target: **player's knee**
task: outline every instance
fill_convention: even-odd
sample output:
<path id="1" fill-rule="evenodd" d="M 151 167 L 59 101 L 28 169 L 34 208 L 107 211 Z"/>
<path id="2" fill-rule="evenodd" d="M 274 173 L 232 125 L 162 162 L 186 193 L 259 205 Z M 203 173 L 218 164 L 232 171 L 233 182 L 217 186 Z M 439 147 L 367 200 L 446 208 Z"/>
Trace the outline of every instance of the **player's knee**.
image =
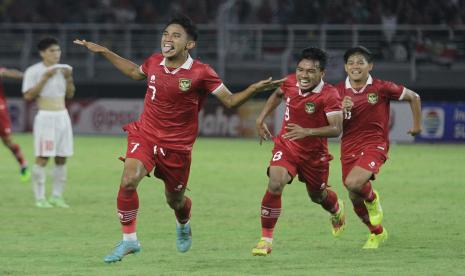
<path id="1" fill-rule="evenodd" d="M 347 177 L 344 182 L 344 184 L 347 188 L 349 191 L 357 193 L 355 192 L 358 192 L 362 187 L 362 186 L 364 183 L 356 178 L 352 177 Z"/>
<path id="2" fill-rule="evenodd" d="M 268 185 L 268 189 L 271 193 L 275 194 L 282 193 L 283 190 L 286 183 L 287 183 L 284 177 L 276 177 L 278 176 L 272 177 L 270 176 L 269 182 Z"/>
<path id="3" fill-rule="evenodd" d="M 308 193 L 311 200 L 315 203 L 320 204 L 323 200 L 323 196 L 322 192 L 318 191 L 311 191 Z"/>
<path id="4" fill-rule="evenodd" d="M 137 186 L 140 179 L 137 174 L 133 173 L 125 173 L 122 178 L 121 185 L 123 187 L 135 189 Z"/>
<path id="5" fill-rule="evenodd" d="M 182 201 L 182 197 L 181 199 L 173 198 L 167 198 L 166 201 L 170 208 L 174 210 L 178 210 L 182 208 L 183 206 Z"/>
<path id="6" fill-rule="evenodd" d="M 6 147 L 10 147 L 10 146 L 12 143 L 10 139 L 6 136 L 2 136 L 1 139 L 3 143 Z"/>

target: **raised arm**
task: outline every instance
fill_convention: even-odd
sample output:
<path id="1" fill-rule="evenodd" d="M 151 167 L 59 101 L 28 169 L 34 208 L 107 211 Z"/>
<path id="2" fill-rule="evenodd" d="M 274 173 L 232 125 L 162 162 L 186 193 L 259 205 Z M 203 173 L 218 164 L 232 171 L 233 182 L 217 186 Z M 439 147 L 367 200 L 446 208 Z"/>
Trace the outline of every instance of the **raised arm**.
<path id="1" fill-rule="evenodd" d="M 0 69 L 0 77 L 4 77 L 16 79 L 22 79 L 23 77 L 23 73 L 20 71 L 15 69 L 1 68 Z"/>
<path id="2" fill-rule="evenodd" d="M 101 54 L 103 56 L 108 60 L 119 70 L 124 74 L 132 79 L 137 80 L 142 80 L 147 77 L 139 71 L 139 65 L 118 55 L 107 48 L 92 42 L 84 40 L 75 39 L 74 42 L 75 44 L 84 46 L 92 52 Z"/>
<path id="3" fill-rule="evenodd" d="M 284 81 L 285 79 L 278 80 L 274 80 L 274 82 L 270 76 L 270 78 L 255 83 L 251 85 L 244 90 L 240 92 L 235 93 L 231 93 L 227 87 L 223 85 L 218 92 L 214 94 L 226 107 L 230 108 L 234 108 L 240 106 L 255 94 L 261 92 L 266 91 L 273 90 L 280 86 Z"/>
<path id="4" fill-rule="evenodd" d="M 421 99 L 419 95 L 413 91 L 409 89 L 405 88 L 405 90 L 403 93 L 401 100 L 403 101 L 407 101 L 409 102 L 412 113 L 413 121 L 413 127 L 407 132 L 411 135 L 414 136 L 422 132 L 421 125 Z"/>
<path id="5" fill-rule="evenodd" d="M 261 112 L 256 120 L 256 126 L 260 139 L 260 144 L 262 144 L 263 140 L 267 140 L 271 138 L 273 136 L 272 135 L 267 126 L 265 122 L 265 120 L 269 114 L 277 108 L 282 101 L 283 95 L 284 95 L 281 89 L 277 88 L 274 92 L 268 99 L 265 104 Z"/>

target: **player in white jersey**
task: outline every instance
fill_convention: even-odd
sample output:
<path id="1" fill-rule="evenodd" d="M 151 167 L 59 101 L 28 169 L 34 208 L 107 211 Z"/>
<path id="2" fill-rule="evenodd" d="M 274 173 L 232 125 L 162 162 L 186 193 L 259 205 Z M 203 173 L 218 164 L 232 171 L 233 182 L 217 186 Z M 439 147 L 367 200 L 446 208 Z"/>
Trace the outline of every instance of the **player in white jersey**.
<path id="1" fill-rule="evenodd" d="M 42 61 L 31 66 L 25 71 L 23 81 L 22 88 L 24 99 L 28 101 L 36 100 L 39 110 L 34 120 L 33 131 L 34 137 L 35 163 L 32 169 L 32 183 L 37 207 L 44 208 L 49 208 L 55 206 L 65 208 L 69 207 L 65 202 L 62 195 L 67 178 L 66 159 L 73 154 L 73 138 L 70 118 L 65 105 L 65 98 L 69 98 L 73 97 L 75 90 L 72 74 L 72 67 L 65 64 L 59 64 L 61 54 L 61 50 L 57 40 L 53 38 L 44 38 L 38 44 L 38 48 Z M 52 194 L 47 201 L 45 195 L 45 182 L 46 176 L 45 167 L 50 157 L 54 157 L 55 163 L 55 167 L 53 173 L 53 189 Z"/>

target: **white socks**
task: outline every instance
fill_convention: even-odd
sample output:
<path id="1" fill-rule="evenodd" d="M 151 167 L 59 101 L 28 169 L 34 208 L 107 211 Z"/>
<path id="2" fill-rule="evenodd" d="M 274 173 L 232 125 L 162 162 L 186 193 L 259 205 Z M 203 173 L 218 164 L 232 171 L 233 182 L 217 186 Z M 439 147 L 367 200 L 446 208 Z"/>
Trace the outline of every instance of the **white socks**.
<path id="1" fill-rule="evenodd" d="M 34 164 L 32 168 L 32 184 L 35 197 L 36 201 L 43 200 L 45 199 L 45 181 L 46 177 L 45 168 L 40 166 L 36 164 Z"/>
<path id="2" fill-rule="evenodd" d="M 36 201 L 45 199 L 45 188 L 46 174 L 45 167 L 42 167 L 36 164 L 34 164 L 32 168 L 32 183 L 34 194 Z M 52 196 L 57 197 L 61 197 L 66 183 L 67 177 L 67 172 L 66 165 L 55 165 L 53 172 L 53 179 Z"/>
<path id="3" fill-rule="evenodd" d="M 64 187 L 66 183 L 67 177 L 67 170 L 66 165 L 55 165 L 55 167 L 53 171 L 53 185 L 52 196 L 57 197 L 61 197 L 63 193 Z"/>
<path id="4" fill-rule="evenodd" d="M 137 241 L 137 236 L 135 231 L 134 233 L 130 233 L 130 234 L 123 233 L 123 241 Z"/>

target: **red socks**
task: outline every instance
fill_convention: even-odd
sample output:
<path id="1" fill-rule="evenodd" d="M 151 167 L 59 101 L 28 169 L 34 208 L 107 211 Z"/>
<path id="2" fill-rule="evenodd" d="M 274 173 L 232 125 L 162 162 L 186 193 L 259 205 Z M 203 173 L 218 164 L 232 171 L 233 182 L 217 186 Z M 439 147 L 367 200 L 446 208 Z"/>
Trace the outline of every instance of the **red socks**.
<path id="1" fill-rule="evenodd" d="M 365 201 L 372 202 L 376 197 L 374 192 L 373 191 L 372 186 L 370 181 L 368 181 L 362 188 L 358 193 L 360 197 L 362 197 Z"/>
<path id="2" fill-rule="evenodd" d="M 9 147 L 9 148 L 12 153 L 13 154 L 20 165 L 21 167 L 25 167 L 27 164 L 26 160 L 25 160 L 19 145 L 18 144 L 14 144 Z"/>
<path id="3" fill-rule="evenodd" d="M 175 210 L 174 212 L 178 222 L 181 224 L 184 224 L 188 222 L 190 218 L 190 214 L 192 203 L 191 199 L 189 197 L 185 196 L 185 203 L 183 207 L 179 210 Z"/>
<path id="4" fill-rule="evenodd" d="M 382 233 L 383 229 L 381 225 L 379 225 L 373 226 L 370 222 L 368 212 L 364 203 L 363 202 L 357 203 L 353 202 L 354 210 L 355 212 L 362 221 L 365 225 L 366 224 L 369 229 L 371 233 L 378 234 Z"/>
<path id="5" fill-rule="evenodd" d="M 327 195 L 325 199 L 321 202 L 321 206 L 326 210 L 332 214 L 335 214 L 339 209 L 339 205 L 337 201 L 337 194 L 334 192 L 328 189 L 326 189 L 327 193 Z"/>
<path id="6" fill-rule="evenodd" d="M 117 198 L 117 205 L 118 213 L 123 233 L 127 234 L 136 232 L 136 219 L 139 206 L 139 201 L 137 191 L 133 187 L 120 187 Z"/>
<path id="7" fill-rule="evenodd" d="M 267 190 L 262 200 L 261 213 L 262 237 L 273 238 L 273 231 L 281 212 L 281 194 L 272 194 Z"/>

